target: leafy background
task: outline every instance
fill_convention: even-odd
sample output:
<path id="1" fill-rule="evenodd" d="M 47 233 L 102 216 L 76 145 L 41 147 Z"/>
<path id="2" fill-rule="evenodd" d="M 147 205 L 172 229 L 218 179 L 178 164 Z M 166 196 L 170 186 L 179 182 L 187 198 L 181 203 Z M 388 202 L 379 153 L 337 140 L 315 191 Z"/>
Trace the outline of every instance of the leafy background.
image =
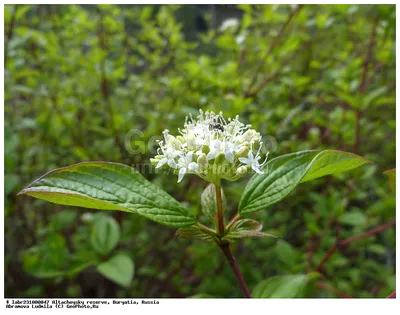
<path id="1" fill-rule="evenodd" d="M 236 243 L 233 249 L 249 287 L 259 295 L 272 296 L 335 297 L 385 297 L 395 290 L 395 199 L 383 171 L 395 168 L 395 5 L 161 5 L 5 5 L 5 296 L 13 297 L 241 297 L 235 278 L 216 245 L 174 238 L 175 231 L 131 214 L 120 212 L 103 212 L 59 206 L 16 194 L 35 178 L 55 168 L 89 160 L 116 161 L 139 168 L 144 176 L 190 207 L 193 213 L 200 213 L 200 196 L 207 184 L 190 175 L 179 184 L 167 174 L 155 172 L 148 164 L 155 142 L 148 141 L 168 127 L 174 135 L 188 114 L 196 115 L 199 108 L 223 112 L 226 117 L 238 115 L 269 139 L 270 157 L 307 149 L 337 149 L 356 153 L 376 163 L 337 176 L 319 179 L 300 186 L 283 201 L 251 216 L 261 221 L 268 232 L 284 236 L 280 239 L 249 239 Z M 313 272 L 329 249 L 340 241 L 383 225 L 382 231 L 342 246 L 318 269 L 320 273 Z M 223 184 L 231 216 L 245 185 L 244 181 Z M 313 279 L 303 288 L 303 274 Z M 271 287 L 279 287 L 279 293 L 270 294 Z M 140 130 L 143 134 L 132 136 L 131 130 Z"/>

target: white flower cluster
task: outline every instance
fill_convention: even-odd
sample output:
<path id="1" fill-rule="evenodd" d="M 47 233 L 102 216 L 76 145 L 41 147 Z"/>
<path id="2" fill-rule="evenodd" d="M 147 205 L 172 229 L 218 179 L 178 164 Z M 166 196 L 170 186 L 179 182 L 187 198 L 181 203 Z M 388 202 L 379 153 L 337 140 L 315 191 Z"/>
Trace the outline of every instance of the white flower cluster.
<path id="1" fill-rule="evenodd" d="M 224 120 L 222 113 L 216 114 L 213 112 L 204 112 L 200 110 L 200 114 L 197 120 L 187 117 L 184 125 L 184 129 L 178 131 L 181 133 L 176 137 L 169 134 L 168 130 L 163 131 L 164 141 L 159 142 L 160 147 L 156 156 L 151 161 L 157 168 L 168 167 L 177 175 L 179 183 L 187 173 L 195 174 L 210 182 L 215 182 L 223 178 L 232 181 L 236 180 L 246 175 L 251 169 L 258 173 L 262 173 L 261 168 L 266 162 L 268 154 L 265 158 L 264 162 L 260 163 L 260 151 L 262 146 L 261 135 L 253 129 L 250 129 L 251 125 L 245 125 L 238 120 L 239 116 L 234 119 Z"/>

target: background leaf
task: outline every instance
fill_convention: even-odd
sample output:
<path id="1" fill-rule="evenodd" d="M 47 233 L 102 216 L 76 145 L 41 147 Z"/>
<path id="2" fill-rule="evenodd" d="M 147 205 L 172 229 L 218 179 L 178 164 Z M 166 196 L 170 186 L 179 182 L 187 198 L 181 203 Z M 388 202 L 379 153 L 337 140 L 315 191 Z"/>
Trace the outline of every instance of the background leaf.
<path id="1" fill-rule="evenodd" d="M 343 224 L 351 225 L 356 226 L 362 226 L 366 224 L 367 220 L 366 215 L 363 213 L 359 211 L 351 211 L 353 212 L 345 213 L 343 214 L 338 217 L 338 221 Z"/>
<path id="2" fill-rule="evenodd" d="M 53 232 L 46 236 L 43 242 L 39 245 L 30 248 L 25 251 L 22 256 L 22 262 L 25 271 L 37 278 L 41 278 L 45 279 L 59 277 L 72 276 L 91 266 L 94 262 L 90 260 L 85 261 L 74 255 L 68 255 L 70 254 L 67 247 L 65 238 L 59 233 Z"/>
<path id="3" fill-rule="evenodd" d="M 396 169 L 390 169 L 392 170 L 385 171 L 384 174 L 386 174 L 389 178 L 389 183 L 391 188 L 394 193 L 396 192 Z"/>
<path id="4" fill-rule="evenodd" d="M 102 215 L 97 217 L 94 221 L 91 232 L 90 241 L 92 246 L 96 252 L 100 254 L 105 255 L 112 251 L 117 245 L 119 241 L 120 237 L 120 228 L 117 221 L 113 217 Z"/>
<path id="5" fill-rule="evenodd" d="M 307 275 L 303 275 L 298 275 L 276 276 L 269 278 L 259 283 L 254 289 L 252 293 L 252 297 L 257 298 L 291 298 L 302 297 L 303 293 L 308 281 Z"/>
<path id="6" fill-rule="evenodd" d="M 117 254 L 108 260 L 98 265 L 97 268 L 100 274 L 101 274 L 108 279 L 126 288 L 130 286 L 134 275 L 134 263 L 131 258 L 127 255 L 123 254 Z"/>
<path id="7" fill-rule="evenodd" d="M 291 244 L 284 240 L 281 239 L 277 241 L 276 246 L 276 251 L 279 261 L 288 266 L 291 267 L 295 264 L 296 260 L 297 260 L 298 254 L 294 248 Z"/>

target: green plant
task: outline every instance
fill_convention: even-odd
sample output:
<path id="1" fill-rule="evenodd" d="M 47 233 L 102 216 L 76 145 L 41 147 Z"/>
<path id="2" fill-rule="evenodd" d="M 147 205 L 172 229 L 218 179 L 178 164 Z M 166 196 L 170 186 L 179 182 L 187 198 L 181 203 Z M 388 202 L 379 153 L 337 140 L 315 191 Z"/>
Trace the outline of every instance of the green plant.
<path id="1" fill-rule="evenodd" d="M 178 175 L 180 182 L 186 173 L 196 174 L 212 184 L 202 195 L 203 213 L 212 218 L 213 227 L 208 227 L 200 222 L 182 205 L 164 191 L 148 181 L 133 168 L 121 164 L 105 162 L 86 162 L 55 170 L 44 175 L 19 193 L 31 196 L 58 204 L 105 210 L 119 210 L 139 215 L 172 228 L 179 228 L 176 236 L 205 241 L 213 241 L 220 247 L 233 271 L 245 297 L 252 297 L 249 289 L 230 248 L 230 243 L 242 238 L 263 237 L 275 237 L 262 231 L 262 223 L 246 218 L 249 214 L 263 209 L 276 203 L 287 196 L 297 185 L 323 176 L 347 171 L 371 162 L 357 155 L 335 150 L 313 151 L 303 151 L 278 157 L 269 161 L 258 162 L 262 144 L 260 134 L 244 125 L 236 118 L 227 122 L 222 115 L 206 112 L 205 117 L 201 111 L 198 120 L 187 121 L 179 137 L 170 136 L 168 130 L 164 134 L 164 142 L 160 142 L 160 154 L 152 161 L 158 168 L 164 166 Z M 229 223 L 225 225 L 221 183 L 221 179 L 235 181 L 251 170 L 257 172 L 246 185 L 239 204 L 237 213 Z M 118 225 L 113 221 L 104 219 L 95 223 L 96 229 L 90 240 L 99 254 L 107 254 L 118 242 L 119 234 Z M 119 283 L 130 284 L 124 280 L 133 276 L 133 264 L 127 256 L 117 255 L 97 266 L 99 272 Z M 311 275 L 288 277 L 283 285 L 296 285 L 288 296 L 296 296 L 309 279 L 316 278 Z M 126 266 L 122 260 L 130 263 L 122 275 L 119 270 L 120 266 Z M 59 250 L 63 247 L 56 244 L 55 249 Z M 56 258 L 61 259 L 60 254 L 56 253 Z M 74 268 L 72 272 L 82 269 Z M 256 295 L 265 296 L 265 293 Z"/>
<path id="2" fill-rule="evenodd" d="M 49 170 L 83 161 L 113 161 L 137 167 L 147 180 L 164 189 L 203 223 L 210 224 L 201 204 L 201 193 L 208 184 L 195 176 L 185 176 L 178 185 L 171 183 L 171 176 L 162 171 L 156 175 L 147 163 L 154 155 L 153 135 L 160 135 L 166 127 L 175 132 L 188 113 L 196 114 L 199 108 L 223 111 L 228 118 L 240 114 L 242 122 L 250 124 L 265 137 L 271 158 L 297 151 L 334 148 L 358 154 L 375 163 L 343 174 L 323 177 L 298 186 L 288 199 L 251 214 L 249 218 L 261 222 L 268 233 L 283 236 L 278 240 L 273 238 L 241 239 L 229 245 L 240 260 L 240 269 L 250 289 L 269 278 L 308 273 L 320 265 L 320 277 L 309 282 L 298 296 L 319 298 L 351 296 L 372 298 L 388 296 L 395 288 L 396 271 L 395 212 L 396 201 L 382 172 L 396 165 L 396 93 L 395 5 L 204 5 L 4 5 L 5 49 L 4 97 L 5 209 L 5 297 L 134 297 L 241 296 L 236 280 L 223 255 L 209 255 L 213 245 L 174 237 L 174 229 L 162 228 L 155 222 L 119 211 L 109 211 L 100 213 L 116 220 L 121 231 L 118 245 L 105 257 L 96 252 L 90 241 L 93 220 L 98 214 L 92 210 L 56 205 L 26 196 L 16 197 L 28 182 Z M 65 240 L 64 265 L 55 270 L 71 270 L 78 257 L 86 255 L 99 263 L 118 253 L 127 253 L 135 264 L 135 274 L 130 286 L 126 288 L 109 281 L 97 272 L 95 264 L 74 275 L 38 278 L 24 261 L 31 249 L 40 247 L 49 254 L 49 239 L 55 232 Z M 247 175 L 242 181 L 223 181 L 223 205 L 227 219 L 234 216 L 244 188 Z M 354 239 L 344 246 L 339 245 L 346 239 Z M 132 136 L 131 129 L 139 131 Z"/>

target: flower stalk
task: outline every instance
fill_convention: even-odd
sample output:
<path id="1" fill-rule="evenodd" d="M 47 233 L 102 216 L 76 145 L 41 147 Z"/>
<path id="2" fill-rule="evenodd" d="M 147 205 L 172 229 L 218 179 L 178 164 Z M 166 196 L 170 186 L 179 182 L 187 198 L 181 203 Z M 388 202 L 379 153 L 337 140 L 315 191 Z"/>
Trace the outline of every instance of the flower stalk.
<path id="1" fill-rule="evenodd" d="M 237 279 L 240 287 L 243 293 L 246 298 L 251 298 L 251 294 L 249 290 L 246 282 L 240 270 L 235 258 L 232 253 L 230 249 L 230 243 L 225 241 L 217 242 L 218 246 L 220 247 Z M 219 179 L 215 184 L 216 190 L 217 212 L 217 223 L 219 236 L 222 237 L 225 232 L 225 228 L 222 203 L 221 186 Z M 238 217 L 236 215 L 234 219 Z"/>
<path id="2" fill-rule="evenodd" d="M 223 236 L 225 232 L 225 228 L 223 212 L 222 201 L 221 189 L 220 180 L 218 180 L 215 184 L 216 191 L 217 211 L 217 220 L 218 232 L 220 236 Z"/>
<path id="3" fill-rule="evenodd" d="M 246 282 L 240 270 L 235 258 L 232 253 L 230 249 L 230 244 L 227 242 L 225 242 L 221 244 L 218 244 L 221 249 L 223 252 L 228 262 L 238 281 L 239 286 L 243 293 L 244 297 L 249 298 L 251 298 L 251 294 Z"/>

